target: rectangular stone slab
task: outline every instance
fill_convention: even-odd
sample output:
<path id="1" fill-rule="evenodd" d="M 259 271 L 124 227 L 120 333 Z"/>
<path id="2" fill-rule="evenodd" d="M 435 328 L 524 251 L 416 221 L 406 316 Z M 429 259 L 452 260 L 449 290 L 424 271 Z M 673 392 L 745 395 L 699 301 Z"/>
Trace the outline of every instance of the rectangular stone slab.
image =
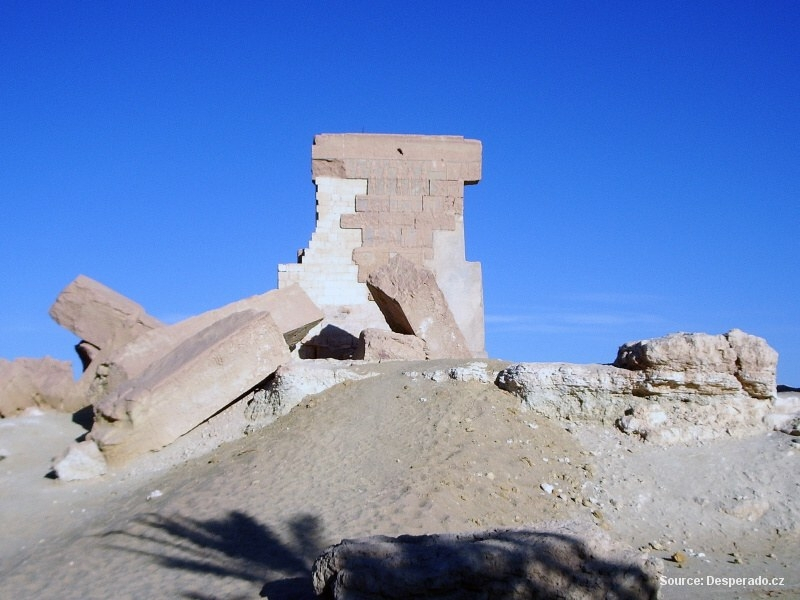
<path id="1" fill-rule="evenodd" d="M 213 323 L 184 341 L 160 360 L 153 363 L 137 377 L 124 383 L 95 406 L 95 424 L 90 434 L 111 464 L 119 464 L 137 455 L 162 448 L 224 408 L 264 379 L 291 357 L 282 333 L 269 313 L 247 310 L 234 313 Z"/>

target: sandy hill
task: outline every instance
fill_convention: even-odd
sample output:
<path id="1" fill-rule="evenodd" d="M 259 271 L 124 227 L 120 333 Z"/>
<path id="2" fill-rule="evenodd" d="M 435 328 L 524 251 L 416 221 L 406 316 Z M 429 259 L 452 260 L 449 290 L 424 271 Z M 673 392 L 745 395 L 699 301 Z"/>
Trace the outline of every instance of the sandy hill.
<path id="1" fill-rule="evenodd" d="M 666 584 L 663 598 L 790 598 L 800 596 L 800 484 L 797 477 L 800 453 L 788 435 L 774 433 L 667 449 L 643 444 L 617 431 L 581 424 L 547 419 L 522 410 L 518 399 L 490 384 L 425 379 L 416 364 L 383 363 L 378 377 L 340 384 L 306 400 L 272 424 L 207 453 L 156 469 L 113 472 L 98 480 L 66 483 L 44 477 L 53 455 L 84 431 L 63 415 L 34 413 L 0 422 L 0 510 L 3 532 L 0 565 L 3 597 L 48 599 L 137 598 L 241 599 L 248 598 L 311 598 L 309 567 L 324 548 L 345 538 L 382 534 L 454 532 L 501 527 L 521 527 L 554 520 L 578 520 L 664 559 L 667 577 L 782 577 L 784 585 L 687 587 Z M 678 550 L 687 557 L 683 565 L 668 560 Z"/>

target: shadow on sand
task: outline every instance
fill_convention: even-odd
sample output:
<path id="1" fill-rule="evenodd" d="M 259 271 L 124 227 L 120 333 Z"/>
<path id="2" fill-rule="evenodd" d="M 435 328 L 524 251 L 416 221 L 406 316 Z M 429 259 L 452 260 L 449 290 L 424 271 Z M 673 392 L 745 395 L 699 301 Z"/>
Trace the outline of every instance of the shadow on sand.
<path id="1" fill-rule="evenodd" d="M 223 518 L 202 521 L 182 516 L 166 517 L 152 513 L 141 516 L 125 529 L 106 532 L 101 536 L 113 540 L 107 547 L 149 557 L 158 564 L 168 569 L 177 569 L 220 578 L 233 578 L 257 584 L 267 581 L 261 590 L 261 597 L 267 597 L 271 600 L 309 600 L 314 598 L 311 582 L 311 567 L 316 556 L 322 551 L 321 528 L 318 517 L 307 514 L 297 515 L 288 522 L 286 539 L 252 517 L 240 511 L 232 511 Z M 192 600 L 211 600 L 221 597 L 208 590 L 183 592 L 182 597 Z M 224 595 L 231 600 L 236 600 L 236 596 Z"/>

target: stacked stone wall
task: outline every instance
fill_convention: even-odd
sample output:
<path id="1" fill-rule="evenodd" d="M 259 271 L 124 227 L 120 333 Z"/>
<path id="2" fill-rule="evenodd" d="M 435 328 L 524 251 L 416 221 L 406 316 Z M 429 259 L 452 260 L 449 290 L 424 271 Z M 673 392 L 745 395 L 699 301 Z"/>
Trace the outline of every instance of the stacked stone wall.
<path id="1" fill-rule="evenodd" d="M 330 318 L 329 322 L 353 335 L 353 345 L 361 330 L 368 327 L 387 328 L 385 322 L 373 302 L 364 283 L 370 273 L 398 254 L 434 272 L 472 351 L 477 355 L 484 356 L 482 284 L 479 264 L 466 262 L 464 252 L 464 185 L 477 183 L 481 176 L 481 143 L 458 136 L 431 136 L 334 134 L 316 136 L 312 150 L 312 176 L 317 188 L 317 226 L 307 249 L 299 252 L 298 264 L 279 265 L 279 287 L 298 282 Z"/>

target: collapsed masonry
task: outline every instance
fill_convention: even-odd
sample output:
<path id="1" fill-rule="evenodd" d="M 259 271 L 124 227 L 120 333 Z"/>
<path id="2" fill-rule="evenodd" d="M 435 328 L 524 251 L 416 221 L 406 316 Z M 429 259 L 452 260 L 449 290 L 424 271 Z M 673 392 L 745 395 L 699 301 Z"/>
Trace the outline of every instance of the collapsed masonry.
<path id="1" fill-rule="evenodd" d="M 316 136 L 312 150 L 312 178 L 316 186 L 317 223 L 308 248 L 298 252 L 298 263 L 278 265 L 278 288 L 298 283 L 325 314 L 325 320 L 312 331 L 299 348 L 299 355 L 304 358 L 350 358 L 355 355 L 359 334 L 366 329 L 388 330 L 387 320 L 366 285 L 369 275 L 389 262 L 390 258 L 399 256 L 432 273 L 472 357 L 485 357 L 483 298 L 480 263 L 466 261 L 464 230 L 464 185 L 477 183 L 481 176 L 481 142 L 456 136 L 380 135 L 366 134 L 330 134 Z"/>

